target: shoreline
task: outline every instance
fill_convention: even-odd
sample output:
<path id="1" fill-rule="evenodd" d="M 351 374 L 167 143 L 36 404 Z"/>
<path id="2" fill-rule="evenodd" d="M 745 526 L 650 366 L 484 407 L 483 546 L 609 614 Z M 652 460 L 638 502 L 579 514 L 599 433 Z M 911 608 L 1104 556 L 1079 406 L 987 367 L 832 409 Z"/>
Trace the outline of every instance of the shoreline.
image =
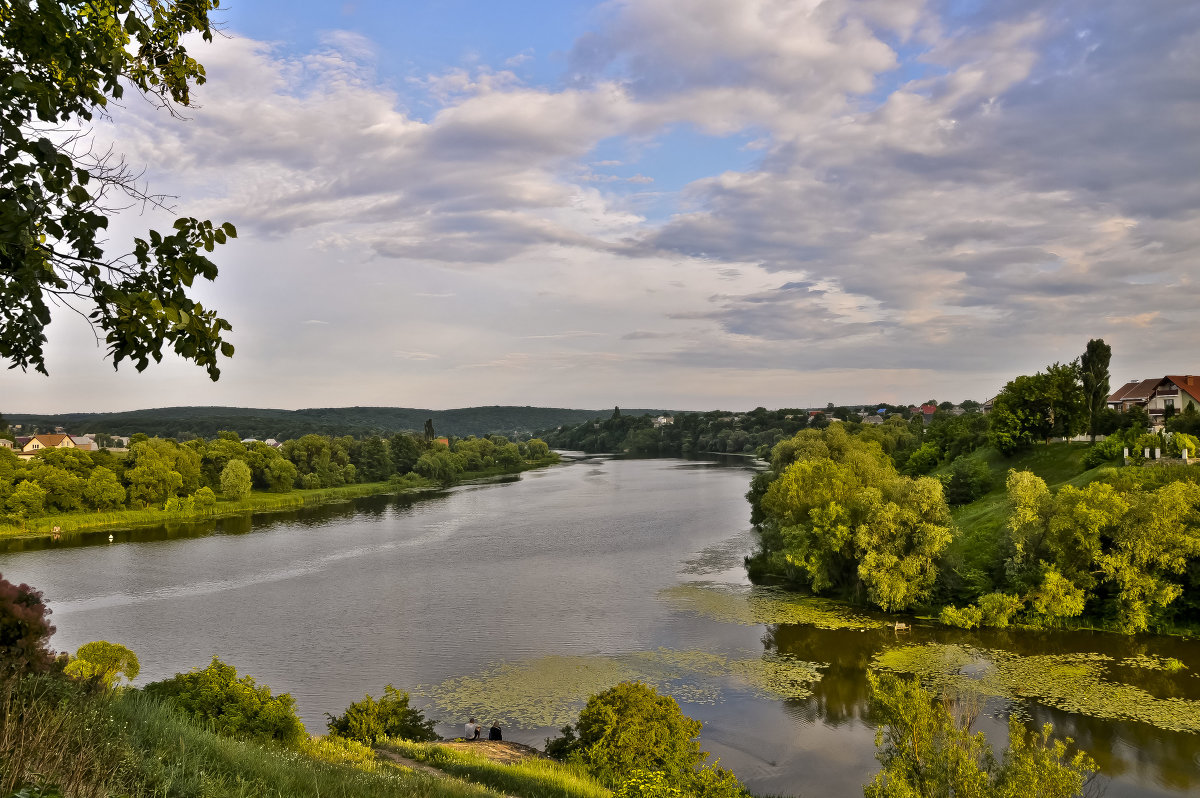
<path id="1" fill-rule="evenodd" d="M 67 540 L 88 533 L 110 530 L 129 530 L 171 523 L 190 523 L 241 515 L 280 512 L 347 501 L 368 496 L 414 494 L 443 490 L 462 484 L 480 484 L 529 471 L 556 465 L 559 461 L 542 460 L 522 464 L 520 468 L 508 470 L 491 469 L 463 473 L 452 485 L 445 485 L 426 479 L 363 483 L 316 489 L 294 489 L 285 493 L 253 492 L 246 498 L 234 501 L 220 500 L 206 512 L 169 513 L 162 509 L 128 509 L 98 512 L 81 511 L 50 515 L 31 520 L 24 529 L 0 522 L 0 551 L 6 542 L 54 541 L 53 527 L 59 527 L 60 540 Z"/>

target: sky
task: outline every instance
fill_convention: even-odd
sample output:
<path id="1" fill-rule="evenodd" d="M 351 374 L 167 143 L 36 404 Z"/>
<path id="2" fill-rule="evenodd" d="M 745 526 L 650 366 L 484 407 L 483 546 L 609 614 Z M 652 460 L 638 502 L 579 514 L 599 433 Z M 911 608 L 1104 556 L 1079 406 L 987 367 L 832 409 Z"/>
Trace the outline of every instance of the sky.
<path id="1" fill-rule="evenodd" d="M 1077 358 L 1092 337 L 1112 346 L 1112 384 L 1166 374 L 1200 373 L 1200 5 L 1191 0 L 641 0 L 389 0 L 334 2 L 226 0 L 217 13 L 223 35 L 189 47 L 208 71 L 182 121 L 131 95 L 92 131 L 141 170 L 150 189 L 172 195 L 177 214 L 234 222 L 240 237 L 214 254 L 221 275 L 195 293 L 232 323 L 236 353 L 213 384 L 202 369 L 169 355 L 140 374 L 127 365 L 114 371 L 84 320 L 61 308 L 49 329 L 48 376 L 0 370 L 0 413 L 103 411 L 185 404 L 292 408 L 367 405 L 443 408 L 498 404 L 698 410 L 988 398 L 1011 377 Z M 111 252 L 173 217 L 128 211 L 112 224 Z"/>

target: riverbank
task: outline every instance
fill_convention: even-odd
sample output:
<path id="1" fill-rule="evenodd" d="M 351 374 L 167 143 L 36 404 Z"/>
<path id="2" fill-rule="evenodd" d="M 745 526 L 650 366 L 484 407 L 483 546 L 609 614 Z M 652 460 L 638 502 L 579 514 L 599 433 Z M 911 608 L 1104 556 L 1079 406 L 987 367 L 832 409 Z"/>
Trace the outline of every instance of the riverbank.
<path id="1" fill-rule="evenodd" d="M 172 523 L 198 521 L 249 514 L 277 512 L 347 501 L 364 496 L 408 494 L 444 489 L 444 484 L 412 474 L 402 478 L 383 482 L 365 483 L 313 489 L 297 489 L 284 493 L 254 491 L 247 497 L 237 500 L 219 500 L 210 508 L 188 512 L 156 508 L 103 511 L 80 511 L 50 514 L 31 519 L 23 526 L 0 520 L 0 540 L 67 539 L 89 532 L 128 529 Z M 522 463 L 518 468 L 491 468 L 461 473 L 456 483 L 493 479 L 558 464 L 557 456 Z"/>

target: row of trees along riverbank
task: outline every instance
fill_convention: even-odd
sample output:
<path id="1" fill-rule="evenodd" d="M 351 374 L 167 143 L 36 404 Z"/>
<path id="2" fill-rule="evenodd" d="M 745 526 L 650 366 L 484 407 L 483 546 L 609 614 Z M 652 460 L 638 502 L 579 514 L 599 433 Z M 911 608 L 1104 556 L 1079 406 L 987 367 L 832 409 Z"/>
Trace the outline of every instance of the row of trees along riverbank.
<path id="1" fill-rule="evenodd" d="M 159 523 L 168 520 L 283 508 L 376 493 L 451 484 L 459 480 L 514 472 L 557 462 L 557 457 L 542 440 L 511 442 L 501 436 L 438 439 L 401 433 L 388 438 L 308 435 L 275 448 L 260 442 L 242 442 L 234 432 L 225 432 L 215 440 L 196 439 L 182 443 L 169 439 L 135 436 L 127 453 L 70 449 L 45 449 L 25 460 L 0 447 L 0 534 L 49 534 L 57 526 L 63 535 L 85 530 Z"/>

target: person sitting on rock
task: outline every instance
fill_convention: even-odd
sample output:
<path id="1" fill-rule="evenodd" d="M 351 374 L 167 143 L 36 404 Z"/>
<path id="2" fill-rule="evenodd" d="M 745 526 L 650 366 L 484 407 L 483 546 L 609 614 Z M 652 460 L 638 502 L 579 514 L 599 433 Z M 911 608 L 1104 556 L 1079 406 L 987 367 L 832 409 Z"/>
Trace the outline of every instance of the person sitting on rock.
<path id="1" fill-rule="evenodd" d="M 494 721 L 489 732 L 489 741 L 502 741 L 502 732 L 500 727 L 498 721 Z"/>
<path id="2" fill-rule="evenodd" d="M 475 718 L 471 717 L 465 727 L 465 732 L 464 737 L 468 740 L 477 740 L 480 738 L 481 728 L 476 722 Z"/>

